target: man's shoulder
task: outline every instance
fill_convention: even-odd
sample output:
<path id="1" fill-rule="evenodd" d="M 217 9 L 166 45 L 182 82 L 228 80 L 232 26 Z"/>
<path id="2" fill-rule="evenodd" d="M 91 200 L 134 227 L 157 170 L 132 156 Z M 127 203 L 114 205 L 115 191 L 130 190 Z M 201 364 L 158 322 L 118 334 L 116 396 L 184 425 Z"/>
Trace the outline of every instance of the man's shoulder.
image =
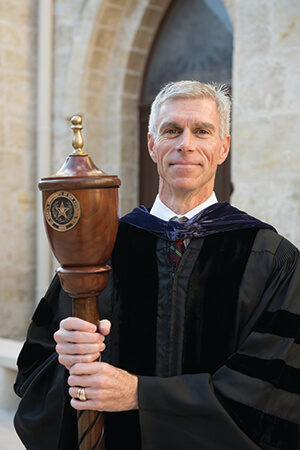
<path id="1" fill-rule="evenodd" d="M 253 245 L 252 251 L 255 253 L 267 253 L 283 260 L 290 259 L 290 258 L 297 259 L 299 258 L 299 249 L 291 242 L 283 236 L 271 230 L 267 229 L 260 229 L 257 234 L 256 238 Z"/>
<path id="2" fill-rule="evenodd" d="M 252 221 L 254 226 L 260 229 L 254 244 L 254 249 L 259 249 L 268 251 L 276 253 L 277 248 L 283 245 L 287 248 L 289 248 L 292 252 L 299 253 L 298 248 L 290 241 L 284 236 L 277 232 L 275 228 L 270 224 L 261 220 L 256 217 L 251 215 L 244 211 L 228 203 L 227 206 L 227 211 L 225 207 L 225 210 L 230 218 L 231 210 L 233 213 L 234 220 L 238 219 L 244 216 L 249 222 L 250 226 Z"/>

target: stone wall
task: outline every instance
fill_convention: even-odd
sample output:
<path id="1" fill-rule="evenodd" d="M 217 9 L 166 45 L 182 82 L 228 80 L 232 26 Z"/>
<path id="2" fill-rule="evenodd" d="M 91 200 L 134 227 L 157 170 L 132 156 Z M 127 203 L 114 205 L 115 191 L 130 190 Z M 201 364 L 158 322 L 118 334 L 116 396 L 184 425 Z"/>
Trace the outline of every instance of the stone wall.
<path id="1" fill-rule="evenodd" d="M 234 29 L 233 115 L 232 158 L 232 173 L 234 188 L 233 203 L 245 209 L 249 212 L 274 225 L 280 233 L 286 236 L 299 246 L 300 242 L 299 224 L 300 212 L 300 155 L 298 133 L 300 122 L 300 3 L 296 0 L 254 0 L 250 2 L 236 0 L 233 13 Z"/>
<path id="2" fill-rule="evenodd" d="M 0 0 L 0 78 L 1 82 L 0 97 L 0 123 L 1 130 L 0 153 L 0 302 L 0 332 L 2 336 L 16 337 L 23 336 L 33 307 L 35 276 L 35 198 L 36 194 L 35 177 L 35 151 L 36 66 L 37 44 L 36 36 L 37 30 L 37 0 Z"/>

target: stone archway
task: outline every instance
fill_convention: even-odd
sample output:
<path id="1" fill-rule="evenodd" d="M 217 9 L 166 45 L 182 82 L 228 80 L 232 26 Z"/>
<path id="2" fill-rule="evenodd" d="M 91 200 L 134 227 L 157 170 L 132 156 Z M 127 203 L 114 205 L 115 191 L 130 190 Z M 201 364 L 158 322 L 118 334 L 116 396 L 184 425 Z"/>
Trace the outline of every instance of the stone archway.
<path id="1" fill-rule="evenodd" d="M 165 12 L 173 0 L 146 0 L 142 2 L 138 0 L 88 0 L 84 6 L 80 27 L 73 36 L 73 43 L 64 96 L 64 121 L 68 120 L 75 113 L 82 114 L 84 121 L 84 137 L 86 144 L 86 149 L 101 169 L 108 173 L 120 175 L 122 183 L 120 194 L 120 209 L 122 215 L 138 204 L 139 148 L 139 98 L 144 70 L 152 42 Z M 67 128 L 66 137 L 69 133 Z"/>

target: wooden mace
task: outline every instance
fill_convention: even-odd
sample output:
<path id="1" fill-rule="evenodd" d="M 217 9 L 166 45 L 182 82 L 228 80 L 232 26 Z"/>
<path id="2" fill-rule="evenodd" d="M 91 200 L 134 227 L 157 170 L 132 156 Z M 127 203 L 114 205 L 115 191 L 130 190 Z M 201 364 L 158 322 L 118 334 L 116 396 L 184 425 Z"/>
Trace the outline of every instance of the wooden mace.
<path id="1" fill-rule="evenodd" d="M 54 175 L 48 178 L 42 178 L 38 188 L 42 191 L 45 227 L 52 251 L 61 265 L 57 270 L 62 287 L 72 297 L 73 315 L 98 325 L 99 320 L 98 303 L 98 296 L 107 285 L 110 267 L 106 264 L 112 252 L 116 237 L 118 225 L 118 188 L 121 183 L 117 176 L 107 175 L 96 167 L 90 157 L 82 151 L 83 141 L 81 134 L 82 126 L 81 117 L 75 116 L 71 119 L 73 132 L 72 145 L 74 149 L 73 153 L 69 155 L 61 169 Z M 104 450 L 104 438 L 103 417 L 100 412 L 92 411 L 83 411 L 78 413 L 78 441 L 80 450 Z"/>

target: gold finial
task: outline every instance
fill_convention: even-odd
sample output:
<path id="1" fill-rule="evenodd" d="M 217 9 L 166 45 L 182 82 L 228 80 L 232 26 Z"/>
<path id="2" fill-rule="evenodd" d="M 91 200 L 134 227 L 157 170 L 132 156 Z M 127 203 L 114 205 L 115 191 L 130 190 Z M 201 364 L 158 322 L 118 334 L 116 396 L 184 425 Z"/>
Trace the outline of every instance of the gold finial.
<path id="1" fill-rule="evenodd" d="M 73 133 L 72 145 L 74 149 L 70 156 L 85 156 L 88 154 L 83 152 L 82 147 L 84 146 L 84 142 L 81 133 L 82 128 L 83 130 L 83 126 L 81 124 L 83 119 L 79 116 L 73 116 L 71 120 Z"/>

